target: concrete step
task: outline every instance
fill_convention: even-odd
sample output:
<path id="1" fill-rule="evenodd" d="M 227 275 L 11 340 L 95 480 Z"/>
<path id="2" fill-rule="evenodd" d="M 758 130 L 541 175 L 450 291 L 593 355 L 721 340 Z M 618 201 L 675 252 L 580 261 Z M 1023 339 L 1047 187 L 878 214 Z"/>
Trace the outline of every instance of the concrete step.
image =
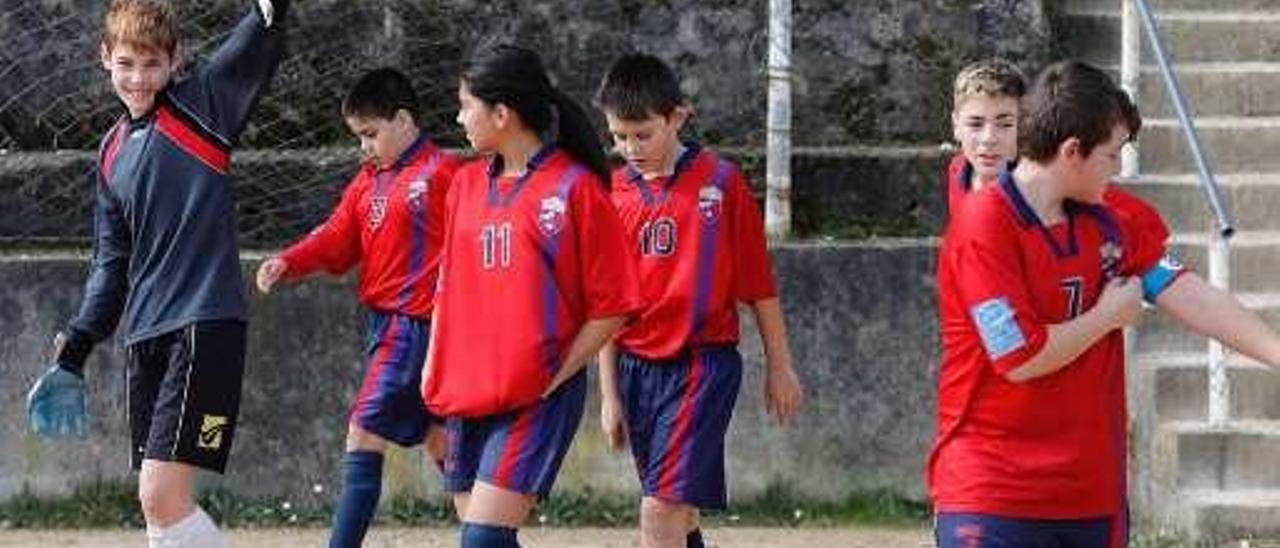
<path id="1" fill-rule="evenodd" d="M 1180 63 L 1174 68 L 1192 114 L 1198 116 L 1229 116 L 1260 117 L 1280 115 L 1280 102 L 1274 100 L 1271 90 L 1280 88 L 1280 63 L 1268 62 L 1223 62 L 1219 63 Z M 1143 116 L 1147 118 L 1175 118 L 1174 109 L 1162 76 L 1153 59 L 1147 57 L 1140 69 L 1138 103 Z M 1119 79 L 1119 66 L 1108 66 L 1113 78 Z"/>
<path id="2" fill-rule="evenodd" d="M 1148 3 L 1157 14 L 1172 11 L 1188 11 L 1203 10 L 1211 6 L 1215 10 L 1234 12 L 1245 11 L 1263 11 L 1276 8 L 1276 0 L 1216 0 L 1211 3 L 1206 0 L 1149 0 Z M 1122 2 L 1129 0 L 1065 0 L 1063 8 L 1065 13 L 1092 13 L 1113 11 L 1119 14 Z"/>
<path id="3" fill-rule="evenodd" d="M 1205 353 L 1208 339 L 1183 327 L 1169 316 L 1154 309 L 1148 309 L 1134 331 L 1133 349 L 1136 354 L 1161 353 Z M 1261 315 L 1265 322 L 1280 329 L 1280 293 L 1262 294 L 1236 293 L 1237 297 L 1248 307 Z M 1275 396 L 1280 401 L 1280 391 Z"/>
<path id="4" fill-rule="evenodd" d="M 1280 133 L 1280 117 L 1237 117 L 1233 116 L 1209 117 L 1199 116 L 1194 121 L 1206 156 L 1216 173 L 1253 172 L 1280 172 Z M 1144 120 L 1138 140 L 1140 151 L 1141 171 L 1145 173 L 1162 174 L 1188 173 L 1195 169 L 1189 147 L 1176 118 L 1149 118 Z"/>
<path id="5" fill-rule="evenodd" d="M 1121 182 L 1121 187 L 1148 200 L 1160 210 L 1171 230 L 1178 232 L 1201 232 L 1213 230 L 1214 220 L 1198 176 L 1187 174 L 1183 175 L 1142 175 L 1137 180 Z M 1237 231 L 1280 231 L 1280 215 L 1274 214 L 1280 203 L 1280 173 L 1220 174 L 1217 179 L 1228 210 L 1232 213 Z"/>
<path id="6" fill-rule="evenodd" d="M 1156 442 L 1166 460 L 1162 464 L 1175 466 L 1165 478 L 1176 478 L 1176 486 L 1179 490 L 1190 489 L 1222 490 L 1255 488 L 1280 489 L 1280 466 L 1274 465 L 1280 456 L 1280 421 L 1268 420 L 1234 420 L 1219 428 L 1202 421 L 1171 421 L 1160 424 Z"/>
<path id="7" fill-rule="evenodd" d="M 1244 542 L 1239 539 L 1280 538 L 1280 489 L 1243 488 L 1226 490 L 1216 489 L 1195 489 L 1183 491 L 1177 495 L 1178 503 L 1182 508 L 1180 513 L 1184 515 L 1183 528 L 1190 528 L 1188 532 L 1197 537 L 1205 545 L 1216 545 L 1223 542 L 1231 542 L 1230 546 L 1247 546 L 1260 548 L 1277 545 L 1271 543 L 1257 544 Z"/>
<path id="8" fill-rule="evenodd" d="M 1230 271 L 1229 288 L 1236 293 L 1259 293 L 1263 302 L 1268 302 L 1273 298 L 1264 294 L 1271 292 L 1280 292 L 1280 232 L 1241 230 L 1230 241 Z M 1211 243 L 1210 232 L 1176 232 L 1171 241 L 1171 249 L 1188 265 L 1205 278 L 1208 274 L 1208 250 Z"/>
<path id="9" fill-rule="evenodd" d="M 1158 421 L 1204 421 L 1207 416 L 1207 394 L 1208 376 L 1207 357 L 1202 348 L 1200 352 L 1138 354 L 1133 357 L 1133 366 L 1150 372 L 1150 378 L 1154 379 L 1155 416 Z M 1243 420 L 1258 419 L 1280 420 L 1280 372 L 1239 355 L 1230 355 L 1226 363 L 1231 392 L 1230 418 Z"/>
<path id="10" fill-rule="evenodd" d="M 1266 11 L 1180 11 L 1166 10 L 1158 12 L 1158 25 L 1168 53 L 1175 63 L 1240 61 L 1271 61 L 1280 53 L 1280 34 L 1274 31 L 1280 20 L 1280 5 Z M 1058 29 L 1066 56 L 1078 57 L 1096 64 L 1106 65 L 1118 63 L 1120 55 L 1120 30 L 1121 22 L 1118 12 L 1099 11 L 1070 13 L 1061 18 Z M 1150 46 L 1144 35 L 1144 58 L 1152 60 Z"/>

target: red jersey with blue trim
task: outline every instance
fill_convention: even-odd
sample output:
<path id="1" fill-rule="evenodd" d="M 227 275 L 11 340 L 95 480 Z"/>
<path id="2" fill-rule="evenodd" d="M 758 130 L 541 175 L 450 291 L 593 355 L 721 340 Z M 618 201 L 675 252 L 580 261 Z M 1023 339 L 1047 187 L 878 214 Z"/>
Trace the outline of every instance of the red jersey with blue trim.
<path id="1" fill-rule="evenodd" d="M 628 315 L 639 309 L 641 304 L 634 264 L 626 253 L 620 224 L 599 178 L 566 153 L 548 147 L 537 153 L 521 178 L 496 177 L 501 168 L 498 161 L 472 163 L 458 170 L 447 197 L 446 229 L 437 300 L 435 336 L 430 347 L 433 367 L 424 382 L 423 396 L 432 412 L 441 416 L 477 417 L 512 410 L 538 401 L 565 358 L 569 346 L 586 320 Z"/>
<path id="2" fill-rule="evenodd" d="M 958 153 L 953 156 L 948 165 L 945 180 L 945 188 L 949 213 L 957 211 L 972 188 L 972 180 L 974 173 L 972 165 L 962 153 Z"/>
<path id="3" fill-rule="evenodd" d="M 360 265 L 359 294 L 361 302 L 374 310 L 403 314 L 422 319 L 431 317 L 444 225 L 443 220 L 445 195 L 460 161 L 421 135 L 392 166 L 384 170 L 366 162 L 345 190 L 340 202 L 326 222 L 284 252 L 282 257 L 288 265 L 284 278 L 296 279 L 320 270 L 333 274 L 340 274 Z"/>
<path id="4" fill-rule="evenodd" d="M 622 222 L 627 240 L 626 252 L 637 262 L 645 307 L 638 318 L 618 334 L 614 341 L 628 352 L 652 359 L 672 358 L 690 347 L 703 344 L 736 343 L 740 337 L 736 302 L 753 302 L 778 296 L 760 212 L 738 168 L 712 151 L 693 146 L 686 147 L 671 176 L 646 181 L 633 167 L 624 166 L 613 173 L 612 198 Z"/>
<path id="5" fill-rule="evenodd" d="M 1067 366 L 1055 373 L 1021 383 L 1011 382 L 1004 377 L 1043 349 L 1049 325 L 1065 322 L 1094 306 L 1104 285 L 1111 277 L 1140 275 L 1152 269 L 1164 256 L 1167 229 L 1150 223 L 1150 217 L 1114 211 L 1111 207 L 1066 203 L 1067 221 L 1045 227 L 1005 172 L 999 184 L 971 194 L 951 220 L 939 254 L 938 275 L 943 361 L 939 379 L 937 437 L 929 462 L 929 484 L 936 511 L 985 513 L 1012 517 L 1062 519 L 1108 516 L 1122 511 L 1126 494 L 1127 429 L 1123 335 L 1118 329 L 1102 337 Z"/>
<path id="6" fill-rule="evenodd" d="M 1169 231 L 1163 218 L 1157 209 L 1143 199 L 1112 182 L 1104 193 L 1103 202 L 1114 214 L 1151 231 L 1162 232 L 1167 240 Z M 962 153 L 956 153 L 948 164 L 945 183 L 949 215 L 954 215 L 972 192 L 974 171 L 972 165 Z M 1014 164 L 1010 163 L 1008 168 L 1012 170 Z"/>

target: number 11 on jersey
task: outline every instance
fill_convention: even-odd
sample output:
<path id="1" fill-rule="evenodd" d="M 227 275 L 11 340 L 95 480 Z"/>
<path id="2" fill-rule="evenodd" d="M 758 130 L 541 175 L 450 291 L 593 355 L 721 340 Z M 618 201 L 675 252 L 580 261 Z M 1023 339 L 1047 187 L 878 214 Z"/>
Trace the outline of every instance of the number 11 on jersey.
<path id="1" fill-rule="evenodd" d="M 510 222 L 505 221 L 498 223 L 490 223 L 483 226 L 480 235 L 482 250 L 482 265 L 485 270 L 492 270 L 498 268 L 504 269 L 509 267 L 511 263 L 511 249 L 512 227 Z"/>

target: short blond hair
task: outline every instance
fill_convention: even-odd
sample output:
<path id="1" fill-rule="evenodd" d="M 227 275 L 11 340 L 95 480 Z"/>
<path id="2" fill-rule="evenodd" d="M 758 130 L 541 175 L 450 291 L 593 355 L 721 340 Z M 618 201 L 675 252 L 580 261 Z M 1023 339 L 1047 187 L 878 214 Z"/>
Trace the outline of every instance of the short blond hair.
<path id="1" fill-rule="evenodd" d="M 142 49 L 151 49 L 165 52 L 171 55 L 175 52 L 178 39 L 178 27 L 175 13 L 168 2 L 156 0 L 113 0 L 106 14 L 103 27 L 102 44 L 109 50 L 117 45 L 123 44 Z"/>
<path id="2" fill-rule="evenodd" d="M 1026 92 L 1027 86 L 1023 73 L 1013 64 L 1000 58 L 992 58 L 968 64 L 957 74 L 954 84 L 954 105 L 958 106 L 966 99 L 975 96 L 1021 98 Z"/>

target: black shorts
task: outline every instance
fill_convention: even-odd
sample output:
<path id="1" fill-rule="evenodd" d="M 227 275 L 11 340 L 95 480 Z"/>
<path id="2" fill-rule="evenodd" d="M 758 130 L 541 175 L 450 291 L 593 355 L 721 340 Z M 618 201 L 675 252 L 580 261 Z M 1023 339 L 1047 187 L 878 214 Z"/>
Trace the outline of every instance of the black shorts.
<path id="1" fill-rule="evenodd" d="M 131 435 L 131 467 L 139 470 L 143 459 L 185 463 L 221 473 L 225 470 L 232 443 L 240 402 L 246 340 L 246 323 L 238 320 L 211 320 L 197 322 L 180 329 L 137 342 L 128 348 L 128 411 Z"/>

